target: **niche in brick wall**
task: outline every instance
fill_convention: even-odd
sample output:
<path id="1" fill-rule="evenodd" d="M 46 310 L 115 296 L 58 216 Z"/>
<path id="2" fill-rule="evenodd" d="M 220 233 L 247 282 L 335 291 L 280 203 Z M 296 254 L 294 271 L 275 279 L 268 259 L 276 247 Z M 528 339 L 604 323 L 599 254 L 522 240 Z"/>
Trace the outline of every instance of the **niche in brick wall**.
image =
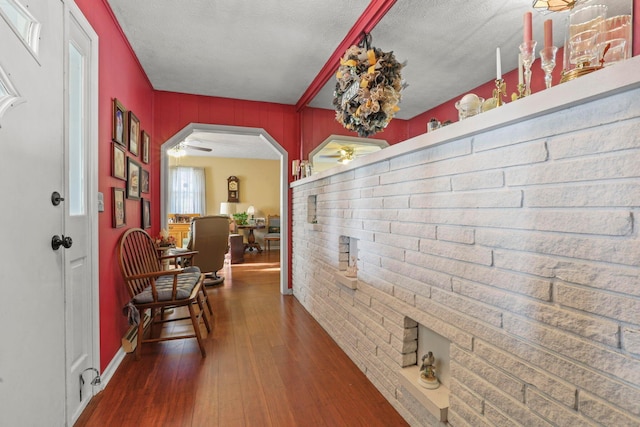
<path id="1" fill-rule="evenodd" d="M 318 223 L 317 222 L 317 196 L 315 195 L 310 195 L 307 199 L 307 223 L 314 224 Z"/>
<path id="2" fill-rule="evenodd" d="M 358 255 L 358 239 L 347 236 L 339 236 L 338 253 L 338 267 L 339 271 L 334 275 L 337 282 L 351 289 L 357 289 L 357 273 L 358 269 L 357 265 Z"/>
<path id="3" fill-rule="evenodd" d="M 340 236 L 339 247 L 339 270 L 344 271 L 356 271 L 357 266 L 358 254 L 358 239 L 353 238 L 348 236 Z"/>
<path id="4" fill-rule="evenodd" d="M 441 384 L 448 388 L 450 384 L 450 357 L 449 355 L 450 341 L 426 327 L 418 323 L 418 338 L 417 365 L 420 366 L 422 357 L 430 351 L 432 352 L 436 360 L 435 362 L 436 372 Z"/>
<path id="5" fill-rule="evenodd" d="M 414 340 L 418 343 L 405 342 L 405 348 L 416 348 L 415 353 L 405 355 L 405 360 L 415 360 L 414 364 L 408 365 L 401 369 L 400 381 L 403 387 L 433 415 L 443 422 L 447 421 L 449 403 L 450 361 L 449 351 L 450 341 L 427 327 L 406 317 L 404 324 L 406 340 Z M 419 379 L 422 357 L 430 351 L 434 354 L 436 374 L 440 382 L 440 386 L 436 389 L 429 389 L 420 385 Z M 417 324 L 417 334 L 415 330 Z"/>

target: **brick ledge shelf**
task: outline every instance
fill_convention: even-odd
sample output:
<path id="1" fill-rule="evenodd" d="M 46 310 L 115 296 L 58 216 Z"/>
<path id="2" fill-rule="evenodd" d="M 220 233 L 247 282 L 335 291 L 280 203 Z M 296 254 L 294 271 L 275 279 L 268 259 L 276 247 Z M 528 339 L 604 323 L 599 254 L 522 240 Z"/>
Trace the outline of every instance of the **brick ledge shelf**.
<path id="1" fill-rule="evenodd" d="M 447 422 L 449 402 L 449 389 L 441 384 L 439 388 L 433 390 L 422 387 L 416 382 L 419 375 L 419 369 L 417 365 L 413 365 L 402 369 L 399 377 L 401 385 L 434 416 L 441 422 Z"/>
<path id="2" fill-rule="evenodd" d="M 345 272 L 336 272 L 334 277 L 335 277 L 336 282 L 348 288 L 353 290 L 357 289 L 357 282 L 358 282 L 357 278 L 354 278 L 348 277 L 343 273 Z"/>

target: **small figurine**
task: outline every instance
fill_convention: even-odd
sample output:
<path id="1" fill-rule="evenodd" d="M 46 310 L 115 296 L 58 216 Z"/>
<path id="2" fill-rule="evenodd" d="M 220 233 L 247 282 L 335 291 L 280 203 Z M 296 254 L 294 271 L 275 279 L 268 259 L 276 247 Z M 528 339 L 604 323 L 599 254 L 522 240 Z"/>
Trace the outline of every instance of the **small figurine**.
<path id="1" fill-rule="evenodd" d="M 441 123 L 434 117 L 435 118 L 431 118 L 427 124 L 427 131 L 430 132 L 435 130 L 441 127 Z"/>
<path id="2" fill-rule="evenodd" d="M 351 257 L 351 262 L 349 266 L 347 268 L 345 275 L 347 277 L 353 278 L 357 277 L 357 272 L 358 270 L 357 265 L 357 261 L 356 257 Z"/>
<path id="3" fill-rule="evenodd" d="M 434 365 L 435 361 L 435 357 L 431 351 L 430 351 L 421 358 L 422 363 L 420 369 L 420 374 L 418 379 L 420 385 L 426 388 L 431 389 L 435 389 L 439 387 L 439 381 L 436 375 L 436 370 Z"/>

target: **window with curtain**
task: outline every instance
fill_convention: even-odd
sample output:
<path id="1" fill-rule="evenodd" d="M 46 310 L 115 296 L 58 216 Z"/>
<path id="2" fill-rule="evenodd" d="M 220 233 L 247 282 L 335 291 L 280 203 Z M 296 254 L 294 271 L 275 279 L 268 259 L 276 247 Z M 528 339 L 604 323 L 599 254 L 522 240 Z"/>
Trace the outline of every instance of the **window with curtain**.
<path id="1" fill-rule="evenodd" d="M 185 167 L 171 167 L 169 171 L 170 188 L 169 195 L 169 213 L 175 213 L 188 214 L 195 213 L 205 215 L 206 206 L 205 201 L 205 174 L 203 168 Z"/>

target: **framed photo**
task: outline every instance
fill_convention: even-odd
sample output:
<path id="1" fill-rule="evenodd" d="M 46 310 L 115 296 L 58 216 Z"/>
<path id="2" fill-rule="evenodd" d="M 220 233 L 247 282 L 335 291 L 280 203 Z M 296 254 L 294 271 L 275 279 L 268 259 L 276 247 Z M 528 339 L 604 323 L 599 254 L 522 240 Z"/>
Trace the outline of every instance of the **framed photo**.
<path id="1" fill-rule="evenodd" d="M 265 218 L 255 218 L 255 223 L 256 227 L 265 227 L 266 223 L 266 222 Z"/>
<path id="2" fill-rule="evenodd" d="M 125 208 L 126 204 L 125 195 L 125 190 L 122 188 L 114 188 L 112 193 L 113 203 L 112 213 L 113 219 L 113 228 L 118 228 L 126 226 L 126 215 Z"/>
<path id="3" fill-rule="evenodd" d="M 124 148 L 121 148 L 121 146 L 114 142 L 112 143 L 113 147 L 112 162 L 112 176 L 119 179 L 123 180 L 127 180 L 126 171 L 126 153 Z"/>
<path id="4" fill-rule="evenodd" d="M 147 132 L 143 130 L 141 134 L 142 142 L 142 162 L 146 164 L 150 163 L 149 162 L 150 136 Z"/>
<path id="5" fill-rule="evenodd" d="M 127 162 L 127 199 L 139 200 L 140 198 L 141 165 L 140 164 L 128 157 Z"/>
<path id="6" fill-rule="evenodd" d="M 141 224 L 143 229 L 146 229 L 151 228 L 151 204 L 150 200 L 146 199 L 142 199 L 141 214 Z"/>
<path id="7" fill-rule="evenodd" d="M 126 147 L 127 143 L 127 112 L 121 102 L 114 98 L 112 110 L 113 110 L 112 117 L 113 122 L 112 125 L 112 140 L 117 143 Z"/>
<path id="8" fill-rule="evenodd" d="M 138 156 L 139 152 L 140 138 L 140 123 L 138 119 L 133 112 L 129 111 L 128 115 L 129 141 L 129 150 L 133 155 Z"/>
<path id="9" fill-rule="evenodd" d="M 146 170 L 142 169 L 141 172 L 141 182 L 140 186 L 141 190 L 140 189 L 141 193 L 149 193 L 149 172 Z"/>

